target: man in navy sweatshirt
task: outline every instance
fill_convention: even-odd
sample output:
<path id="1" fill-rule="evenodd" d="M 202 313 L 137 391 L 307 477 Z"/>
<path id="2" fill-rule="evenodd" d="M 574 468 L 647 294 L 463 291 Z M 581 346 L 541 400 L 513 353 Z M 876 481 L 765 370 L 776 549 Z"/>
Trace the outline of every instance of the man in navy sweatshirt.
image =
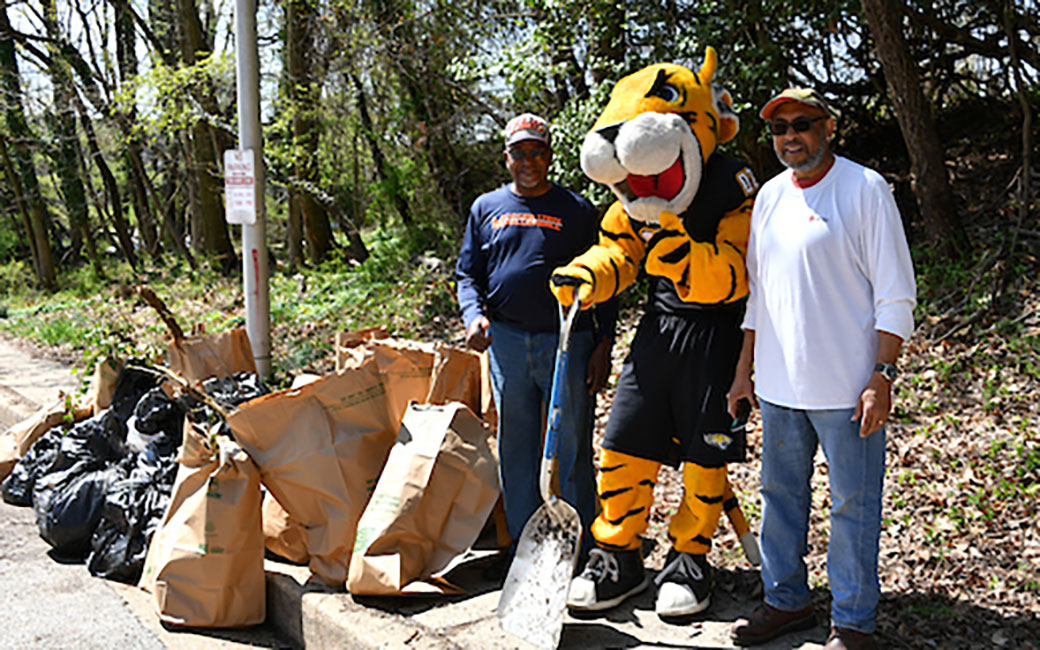
<path id="1" fill-rule="evenodd" d="M 549 125 L 541 117 L 524 113 L 511 120 L 505 128 L 505 163 L 513 181 L 476 199 L 472 205 L 456 269 L 458 297 L 466 328 L 466 346 L 481 352 L 490 346 L 490 369 L 498 419 L 499 470 L 508 530 L 515 543 L 527 521 L 541 503 L 538 480 L 542 451 L 543 404 L 549 403 L 559 328 L 558 305 L 549 290 L 550 273 L 596 242 L 599 220 L 587 199 L 547 179 L 552 153 Z M 592 541 L 588 529 L 596 513 L 592 442 L 593 412 L 596 394 L 604 385 L 609 373 L 611 347 L 617 313 L 616 300 L 579 314 L 571 334 L 567 379 L 562 394 L 562 409 L 558 440 L 558 475 L 562 498 L 576 508 L 583 523 L 583 552 Z"/>

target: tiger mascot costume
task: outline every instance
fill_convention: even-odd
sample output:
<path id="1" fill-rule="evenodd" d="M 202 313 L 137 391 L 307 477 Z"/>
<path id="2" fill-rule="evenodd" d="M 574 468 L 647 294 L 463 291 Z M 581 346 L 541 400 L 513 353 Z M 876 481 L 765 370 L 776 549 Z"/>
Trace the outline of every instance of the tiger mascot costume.
<path id="1" fill-rule="evenodd" d="M 646 531 L 660 464 L 683 465 L 684 497 L 668 528 L 672 549 L 659 576 L 655 610 L 662 617 L 690 615 L 708 607 L 714 576 L 706 557 L 722 511 L 730 513 L 749 560 L 757 564 L 758 548 L 728 484 L 726 464 L 745 460 L 745 424 L 728 416 L 726 399 L 742 340 L 741 324 L 748 289 L 744 264 L 752 205 L 758 184 L 745 162 L 717 153 L 716 146 L 733 138 L 740 126 L 728 92 L 712 83 L 717 64 L 716 51 L 709 46 L 699 72 L 670 63 L 654 64 L 620 80 L 581 149 L 581 165 L 587 176 L 610 187 L 617 198 L 602 219 L 598 244 L 553 273 L 550 288 L 564 306 L 579 300 L 583 309 L 613 297 L 636 280 L 641 262 L 651 281 L 647 305 L 622 370 L 602 447 L 597 484 L 603 510 L 591 527 L 596 544 L 582 573 L 571 582 L 567 605 L 574 610 L 601 610 L 613 607 L 650 584 L 643 567 L 640 535 Z"/>

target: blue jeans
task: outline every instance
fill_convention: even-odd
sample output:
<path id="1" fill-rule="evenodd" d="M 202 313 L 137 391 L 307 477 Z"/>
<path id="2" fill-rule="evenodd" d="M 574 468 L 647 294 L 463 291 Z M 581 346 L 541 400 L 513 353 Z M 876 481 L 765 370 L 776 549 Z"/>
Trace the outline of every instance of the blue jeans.
<path id="1" fill-rule="evenodd" d="M 547 408 L 550 397 L 558 333 L 532 333 L 491 321 L 490 370 L 498 420 L 499 477 L 502 490 L 508 531 L 515 544 L 529 518 L 542 503 L 538 485 L 543 447 L 543 402 Z M 592 418 L 594 402 L 586 383 L 588 362 L 595 344 L 592 330 L 572 331 L 568 356 L 567 381 L 561 396 L 561 411 L 557 453 L 561 498 L 576 509 L 582 521 L 582 546 L 584 550 L 592 543 L 589 528 L 595 516 L 595 489 L 592 444 Z"/>
<path id="2" fill-rule="evenodd" d="M 859 437 L 859 422 L 850 421 L 854 409 L 816 410 L 791 409 L 760 400 L 763 426 L 762 476 L 763 513 L 761 535 L 762 565 L 761 573 L 767 604 L 791 612 L 810 605 L 805 562 L 811 497 L 810 480 L 817 443 L 821 446 L 827 458 L 831 504 L 827 568 L 832 597 L 831 624 L 871 634 L 874 630 L 880 590 L 877 568 L 881 519 L 881 498 L 885 464 L 885 430 L 881 429 L 865 439 Z"/>

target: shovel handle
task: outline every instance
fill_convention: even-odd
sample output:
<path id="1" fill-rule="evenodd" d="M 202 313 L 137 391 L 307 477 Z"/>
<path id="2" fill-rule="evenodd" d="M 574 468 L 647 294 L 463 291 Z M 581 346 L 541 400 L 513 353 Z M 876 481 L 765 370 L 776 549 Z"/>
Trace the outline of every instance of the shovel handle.
<path id="1" fill-rule="evenodd" d="M 553 376 L 549 407 L 547 411 L 548 418 L 539 481 L 540 492 L 544 502 L 548 503 L 552 498 L 550 490 L 552 462 L 555 458 L 557 453 L 558 430 L 560 421 L 562 395 L 567 373 L 568 355 L 571 328 L 580 308 L 579 302 L 574 300 L 565 314 L 563 306 L 559 305 L 560 322 L 561 326 Z"/>

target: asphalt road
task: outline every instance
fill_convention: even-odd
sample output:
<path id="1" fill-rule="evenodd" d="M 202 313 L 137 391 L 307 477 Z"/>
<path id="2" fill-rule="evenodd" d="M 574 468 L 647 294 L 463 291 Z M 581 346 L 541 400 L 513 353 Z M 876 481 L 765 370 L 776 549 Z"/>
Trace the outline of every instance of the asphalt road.
<path id="1" fill-rule="evenodd" d="M 122 649 L 281 648 L 290 646 L 265 626 L 246 630 L 194 631 L 174 631 L 163 628 L 152 610 L 151 595 L 135 587 L 92 577 L 82 562 L 70 564 L 56 561 L 48 553 L 50 547 L 38 535 L 32 509 L 16 507 L 0 502 L 0 648 L 118 648 Z"/>

